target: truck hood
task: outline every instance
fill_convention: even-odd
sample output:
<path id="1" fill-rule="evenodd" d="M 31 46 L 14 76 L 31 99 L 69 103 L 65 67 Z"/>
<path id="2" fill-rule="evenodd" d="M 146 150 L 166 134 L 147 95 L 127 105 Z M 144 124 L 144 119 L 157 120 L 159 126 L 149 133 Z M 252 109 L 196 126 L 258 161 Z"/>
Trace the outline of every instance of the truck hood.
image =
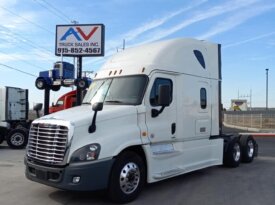
<path id="1" fill-rule="evenodd" d="M 91 105 L 83 105 L 81 106 L 75 107 L 48 115 L 42 117 L 34 121 L 36 121 L 36 122 L 40 120 L 57 120 L 68 121 L 73 125 L 76 127 L 81 126 L 87 125 L 92 123 L 94 112 Z M 125 116 L 130 115 L 137 114 L 137 110 L 135 106 L 123 105 L 104 105 L 103 110 L 98 112 L 96 121 L 99 122 L 112 119 L 116 119 Z"/>

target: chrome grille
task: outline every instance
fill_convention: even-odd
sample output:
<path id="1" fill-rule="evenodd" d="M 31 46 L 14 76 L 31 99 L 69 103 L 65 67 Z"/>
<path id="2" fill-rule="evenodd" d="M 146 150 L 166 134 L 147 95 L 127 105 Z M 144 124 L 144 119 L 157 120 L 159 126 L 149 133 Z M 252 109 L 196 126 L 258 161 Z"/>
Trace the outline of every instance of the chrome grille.
<path id="1" fill-rule="evenodd" d="M 29 140 L 27 152 L 28 157 L 38 161 L 50 164 L 58 164 L 63 162 L 66 150 L 68 138 L 68 127 L 59 125 L 36 123 L 38 124 L 32 124 L 29 134 Z"/>

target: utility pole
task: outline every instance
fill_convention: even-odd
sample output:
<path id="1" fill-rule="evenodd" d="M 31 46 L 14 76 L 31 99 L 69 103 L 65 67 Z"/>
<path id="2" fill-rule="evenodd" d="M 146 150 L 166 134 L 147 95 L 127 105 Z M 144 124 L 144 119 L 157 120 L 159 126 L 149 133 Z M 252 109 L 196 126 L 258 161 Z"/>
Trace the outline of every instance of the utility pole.
<path id="1" fill-rule="evenodd" d="M 250 111 L 252 111 L 252 89 L 250 89 Z"/>
<path id="2" fill-rule="evenodd" d="M 75 24 L 79 24 L 79 22 L 75 20 L 72 20 L 71 23 L 77 25 Z M 73 57 L 73 61 L 74 67 L 76 67 L 75 64 L 76 64 L 75 59 L 77 58 Z M 73 85 L 72 88 L 73 90 Z"/>
<path id="3" fill-rule="evenodd" d="M 268 73 L 269 69 L 267 67 L 266 69 L 266 110 L 268 110 Z"/>

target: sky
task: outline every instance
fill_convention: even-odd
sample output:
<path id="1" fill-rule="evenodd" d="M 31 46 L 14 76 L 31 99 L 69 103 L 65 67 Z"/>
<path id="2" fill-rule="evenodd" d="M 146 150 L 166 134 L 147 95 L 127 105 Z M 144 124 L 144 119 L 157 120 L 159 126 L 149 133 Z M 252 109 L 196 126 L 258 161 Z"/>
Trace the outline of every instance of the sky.
<path id="1" fill-rule="evenodd" d="M 55 33 L 56 25 L 69 24 L 74 20 L 82 24 L 92 24 L 101 23 L 105 25 L 105 57 L 83 57 L 83 71 L 97 71 L 109 57 L 122 47 L 123 38 L 126 43 L 126 49 L 134 46 L 152 42 L 176 38 L 194 38 L 219 43 L 222 47 L 222 100 L 225 108 L 230 107 L 231 99 L 241 98 L 250 101 L 249 96 L 252 92 L 252 107 L 266 107 L 266 68 L 269 69 L 268 107 L 275 107 L 275 0 L 169 0 L 152 0 L 148 1 L 142 0 L 57 0 L 0 0 L 0 87 L 7 86 L 18 87 L 29 89 L 29 96 L 30 108 L 34 103 L 43 102 L 44 92 L 35 88 L 34 82 L 40 71 L 52 69 L 53 63 L 61 59 L 55 55 Z M 56 100 L 71 88 L 63 88 L 58 92 L 51 92 L 51 102 Z M 66 57 L 66 61 L 73 62 L 73 58 Z"/>

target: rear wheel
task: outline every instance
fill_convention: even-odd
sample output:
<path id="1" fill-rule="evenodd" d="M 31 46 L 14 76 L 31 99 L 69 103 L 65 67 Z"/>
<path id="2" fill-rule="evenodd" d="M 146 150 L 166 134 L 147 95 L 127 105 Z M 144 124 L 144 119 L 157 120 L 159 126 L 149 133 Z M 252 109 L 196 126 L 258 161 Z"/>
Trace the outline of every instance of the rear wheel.
<path id="1" fill-rule="evenodd" d="M 87 80 L 83 79 L 76 79 L 75 84 L 77 87 L 83 90 L 87 88 L 88 87 L 88 83 Z"/>
<path id="2" fill-rule="evenodd" d="M 122 203 L 129 202 L 135 199 L 141 191 L 143 186 L 145 182 L 145 168 L 144 163 L 141 157 L 134 152 L 130 151 L 126 151 L 119 155 L 115 162 L 113 166 L 111 175 L 109 181 L 108 194 L 111 200 L 115 202 Z"/>
<path id="3" fill-rule="evenodd" d="M 60 85 L 53 85 L 55 86 L 51 86 L 51 90 L 55 91 L 59 91 L 61 87 Z"/>
<path id="4" fill-rule="evenodd" d="M 22 128 L 18 128 L 11 130 L 8 134 L 6 138 L 7 143 L 9 146 L 10 147 L 14 149 L 22 149 L 27 145 L 28 139 L 28 133 L 26 129 Z"/>
<path id="5" fill-rule="evenodd" d="M 2 144 L 5 138 L 3 137 L 5 136 L 0 135 L 0 144 Z"/>
<path id="6" fill-rule="evenodd" d="M 255 149 L 256 143 L 252 136 L 248 135 L 246 136 L 241 136 L 240 140 L 241 146 L 242 158 L 242 162 L 249 163 L 253 161 L 255 154 Z"/>
<path id="7" fill-rule="evenodd" d="M 241 146 L 238 138 L 236 137 L 232 138 L 228 143 L 227 151 L 226 149 L 224 153 L 224 158 L 223 162 L 225 166 L 232 167 L 238 167 L 240 163 L 241 159 Z"/>

